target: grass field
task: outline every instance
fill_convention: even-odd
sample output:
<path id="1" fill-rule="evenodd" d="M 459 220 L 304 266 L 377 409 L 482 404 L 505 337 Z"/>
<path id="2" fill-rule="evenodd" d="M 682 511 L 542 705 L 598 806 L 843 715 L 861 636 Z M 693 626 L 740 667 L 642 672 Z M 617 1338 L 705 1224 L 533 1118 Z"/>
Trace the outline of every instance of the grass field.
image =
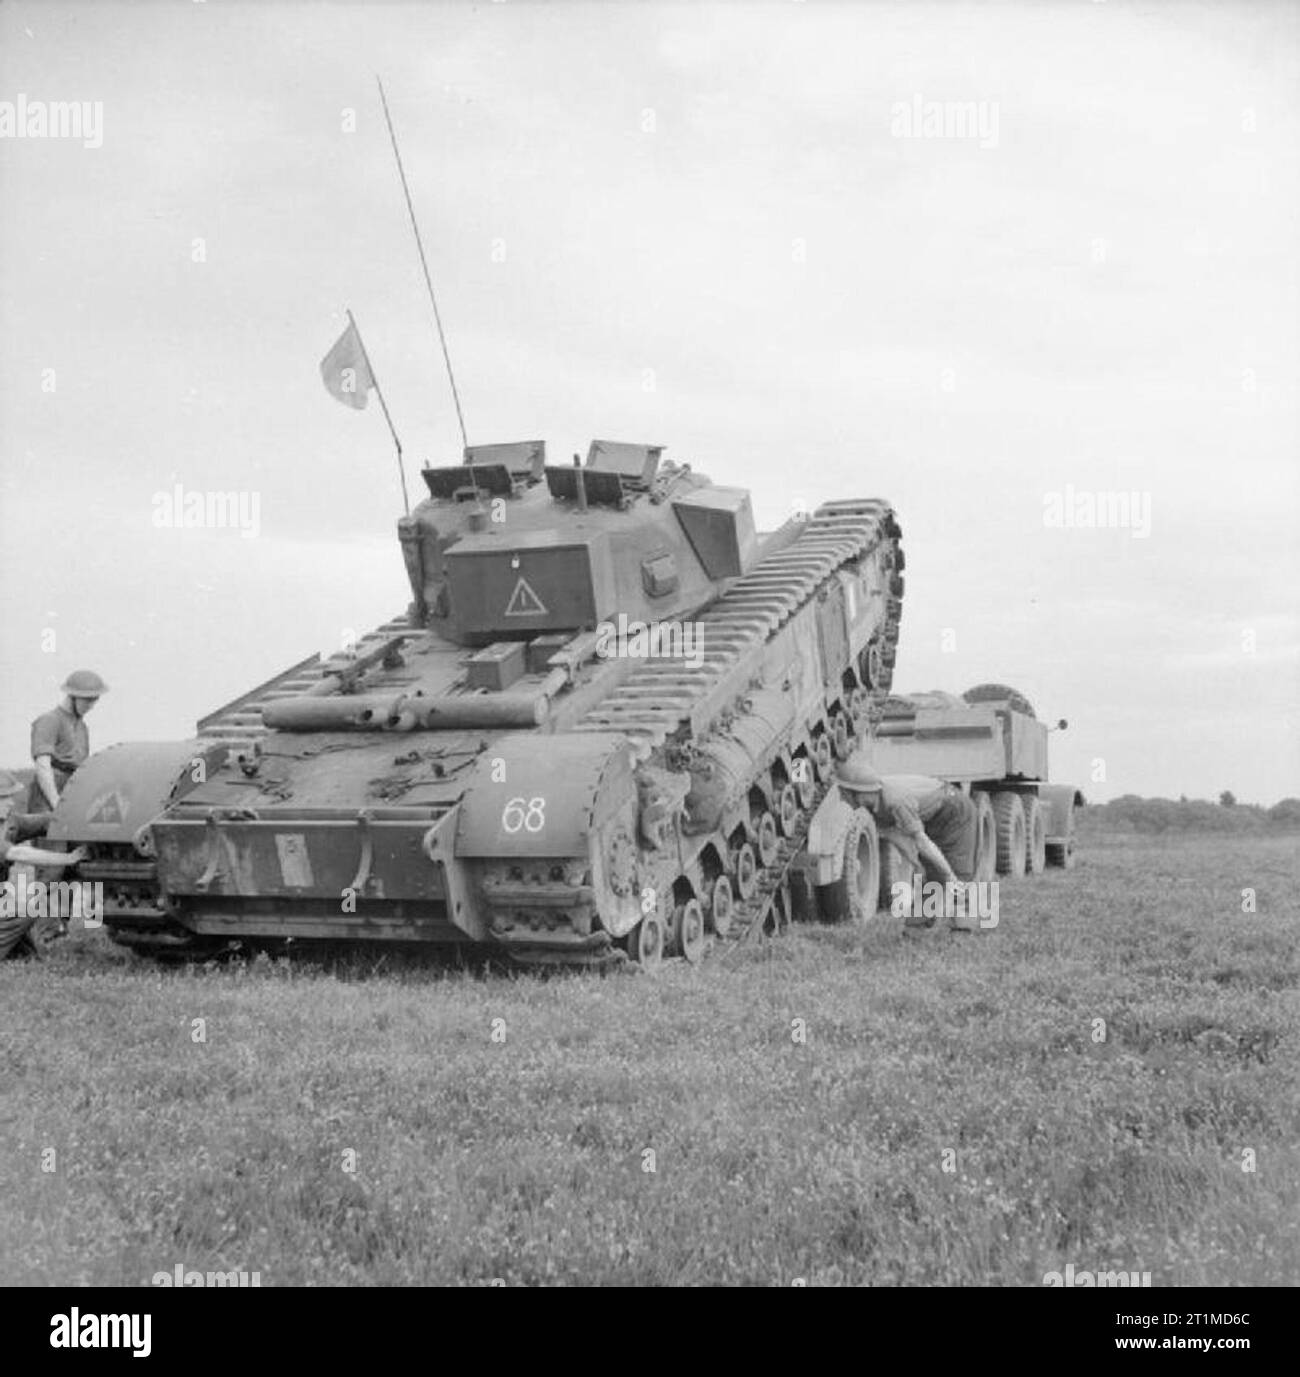
<path id="1" fill-rule="evenodd" d="M 1153 1285 L 1293 1284 L 1300 1276 L 1300 1018 L 1297 1005 L 1300 851 L 1296 838 L 1087 838 L 1079 869 L 1003 887 L 1000 927 L 971 936 L 907 935 L 888 917 L 861 929 L 809 929 L 692 969 L 674 963 L 656 976 L 520 976 L 393 960 L 253 962 L 163 970 L 111 947 L 103 933 L 76 933 L 45 962 L 0 965 L 0 1283 L 144 1283 L 158 1270 L 259 1270 L 262 1284 L 711 1283 L 1040 1284 L 1049 1269 L 1150 1270 Z M 1245 887 L 1257 891 L 1257 913 L 1241 912 Z"/>

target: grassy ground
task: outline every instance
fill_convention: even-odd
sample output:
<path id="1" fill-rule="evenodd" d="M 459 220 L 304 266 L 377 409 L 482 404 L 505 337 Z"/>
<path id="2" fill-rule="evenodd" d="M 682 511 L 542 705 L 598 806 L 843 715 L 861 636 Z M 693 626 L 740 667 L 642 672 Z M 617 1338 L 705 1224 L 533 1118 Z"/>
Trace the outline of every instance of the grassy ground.
<path id="1" fill-rule="evenodd" d="M 142 1283 L 161 1269 L 260 1270 L 262 1285 L 384 1283 L 840 1283 L 1037 1284 L 1053 1268 L 1150 1270 L 1154 1285 L 1287 1283 L 1300 1277 L 1300 1011 L 1297 1006 L 1298 855 L 1296 838 L 1110 839 L 1090 840 L 1078 870 L 1003 887 L 1000 927 L 974 936 L 902 936 L 897 919 L 856 930 L 812 929 L 697 969 L 669 966 L 658 976 L 511 976 L 374 960 L 337 966 L 268 960 L 191 970 L 160 969 L 111 947 L 102 933 L 75 933 L 47 962 L 0 965 L 0 1283 Z M 1242 913 L 1242 889 L 1256 889 L 1258 913 Z"/>

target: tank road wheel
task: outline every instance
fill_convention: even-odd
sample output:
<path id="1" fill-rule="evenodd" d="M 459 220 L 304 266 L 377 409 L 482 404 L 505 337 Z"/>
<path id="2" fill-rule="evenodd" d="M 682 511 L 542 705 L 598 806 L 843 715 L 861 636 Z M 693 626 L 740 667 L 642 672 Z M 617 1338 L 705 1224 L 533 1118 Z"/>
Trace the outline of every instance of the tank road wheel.
<path id="1" fill-rule="evenodd" d="M 1008 874 L 1015 878 L 1023 877 L 1025 873 L 1027 849 L 1024 809 L 1019 795 L 1011 792 L 1000 792 L 994 795 L 993 802 L 997 833 L 997 871 L 1001 874 Z"/>
<path id="2" fill-rule="evenodd" d="M 860 674 L 869 689 L 877 689 L 887 686 L 885 682 L 886 668 L 883 659 L 883 648 L 879 639 L 874 639 L 862 653 L 859 666 Z"/>
<path id="3" fill-rule="evenodd" d="M 974 879 L 978 882 L 987 882 L 993 880 L 997 867 L 997 827 L 992 800 L 986 792 L 976 792 L 973 796 L 976 807 L 976 854 Z"/>
<path id="4" fill-rule="evenodd" d="M 762 866 L 766 867 L 772 865 L 777 856 L 779 842 L 776 821 L 771 811 L 764 811 L 755 822 L 757 856 Z"/>
<path id="5" fill-rule="evenodd" d="M 839 711 L 832 717 L 832 727 L 833 749 L 835 757 L 840 760 L 847 759 L 853 749 L 853 734 L 847 716 L 844 712 Z"/>
<path id="6" fill-rule="evenodd" d="M 813 758 L 818 779 L 822 784 L 829 783 L 833 776 L 834 770 L 834 752 L 830 736 L 825 732 L 821 732 L 814 738 L 813 749 Z"/>
<path id="7" fill-rule="evenodd" d="M 798 827 L 800 818 L 800 807 L 797 793 L 793 785 L 786 783 L 778 785 L 776 792 L 777 819 L 781 835 L 787 838 L 793 836 Z"/>
<path id="8" fill-rule="evenodd" d="M 657 913 L 651 913 L 644 916 L 626 937 L 628 954 L 634 962 L 648 970 L 656 969 L 661 963 L 665 942 L 665 930 L 663 922 Z"/>
<path id="9" fill-rule="evenodd" d="M 720 876 L 714 884 L 711 895 L 709 919 L 713 931 L 720 937 L 727 937 L 732 927 L 734 906 L 731 882 L 726 876 Z M 698 908 L 697 901 L 690 901 Z"/>
<path id="10" fill-rule="evenodd" d="M 689 964 L 697 964 L 702 960 L 705 947 L 705 924 L 703 912 L 697 899 L 691 899 L 677 910 L 677 923 L 679 948 L 682 955 Z M 725 876 L 718 883 L 726 883 Z"/>
<path id="11" fill-rule="evenodd" d="M 743 902 L 754 896 L 757 886 L 757 872 L 758 868 L 753 847 L 747 842 L 739 847 L 734 854 L 734 870 L 736 878 L 735 890 Z"/>
<path id="12" fill-rule="evenodd" d="M 1044 811 L 1040 800 L 1035 796 L 1025 795 L 1022 800 L 1025 811 L 1026 845 L 1026 868 L 1028 873 L 1034 875 L 1042 873 L 1046 865 L 1046 833 Z"/>
<path id="13" fill-rule="evenodd" d="M 842 874 L 839 880 L 817 888 L 818 901 L 821 914 L 828 922 L 843 922 L 870 918 L 877 912 L 881 878 L 880 844 L 875 823 L 869 812 L 859 809 L 854 811 L 844 841 Z"/>

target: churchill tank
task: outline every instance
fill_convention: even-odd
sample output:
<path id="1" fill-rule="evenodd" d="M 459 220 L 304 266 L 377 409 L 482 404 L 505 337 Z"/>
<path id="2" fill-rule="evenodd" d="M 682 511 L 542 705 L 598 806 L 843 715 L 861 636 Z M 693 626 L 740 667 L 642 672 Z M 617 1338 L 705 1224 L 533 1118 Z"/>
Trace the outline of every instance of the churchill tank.
<path id="1" fill-rule="evenodd" d="M 790 915 L 789 873 L 836 766 L 880 720 L 890 691 L 903 596 L 901 533 L 889 502 L 869 497 L 832 501 L 758 534 L 748 492 L 664 459 L 660 446 L 594 441 L 584 463 L 549 464 L 542 441 L 468 447 L 459 463 L 423 469 L 427 495 L 397 527 L 412 598 L 407 611 L 337 654 L 308 657 L 201 720 L 190 741 L 124 743 L 94 754 L 67 784 L 49 838 L 90 848 L 80 877 L 104 884 L 104 921 L 115 941 L 159 957 L 205 955 L 230 946 L 322 941 L 482 945 L 527 962 L 657 964 L 665 955 L 698 962 L 710 948 L 781 927 Z"/>

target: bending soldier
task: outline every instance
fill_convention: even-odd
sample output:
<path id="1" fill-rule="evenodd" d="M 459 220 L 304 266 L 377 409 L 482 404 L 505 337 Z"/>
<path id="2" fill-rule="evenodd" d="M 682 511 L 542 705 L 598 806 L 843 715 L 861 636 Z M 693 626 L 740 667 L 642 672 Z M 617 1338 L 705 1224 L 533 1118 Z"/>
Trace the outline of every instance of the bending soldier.
<path id="1" fill-rule="evenodd" d="M 50 851 L 30 845 L 23 839 L 43 832 L 48 816 L 23 815 L 12 811 L 13 798 L 22 791 L 23 785 L 7 771 L 0 771 L 0 887 L 9 881 L 10 865 L 22 864 L 33 866 L 64 867 L 77 864 L 86 858 L 86 848 L 80 847 L 68 853 Z M 0 905 L 0 960 L 25 952 L 40 954 L 31 930 L 41 915 L 29 915 L 21 911 L 14 895 L 14 902 Z"/>
<path id="2" fill-rule="evenodd" d="M 855 753 L 838 768 L 840 787 L 854 806 L 867 807 L 881 827 L 895 830 L 912 839 L 924 864 L 946 883 L 973 880 L 975 873 L 977 836 L 976 806 L 959 787 L 928 776 L 897 775 L 884 778 L 875 772 L 860 753 Z"/>

